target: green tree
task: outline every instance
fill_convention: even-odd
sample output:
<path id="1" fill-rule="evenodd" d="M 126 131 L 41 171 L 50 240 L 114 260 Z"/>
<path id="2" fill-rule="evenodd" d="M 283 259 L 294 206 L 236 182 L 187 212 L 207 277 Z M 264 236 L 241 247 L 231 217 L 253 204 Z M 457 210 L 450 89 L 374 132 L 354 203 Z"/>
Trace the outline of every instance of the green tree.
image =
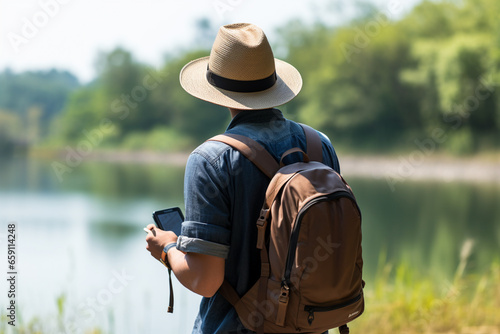
<path id="1" fill-rule="evenodd" d="M 0 156 L 12 153 L 17 145 L 21 145 L 27 141 L 23 138 L 22 125 L 21 118 L 15 113 L 5 110 L 0 109 Z"/>
<path id="2" fill-rule="evenodd" d="M 370 37 L 366 31 L 367 20 L 345 28 L 328 29 L 323 26 L 316 26 L 307 33 L 303 33 L 289 48 L 287 59 L 301 70 L 304 82 L 303 92 L 299 95 L 297 111 L 299 120 L 315 126 L 333 137 L 342 138 L 343 143 L 358 147 L 367 143 L 377 144 L 383 142 L 386 147 L 395 145 L 407 131 L 419 126 L 419 120 L 415 112 L 414 93 L 412 88 L 402 82 L 400 75 L 401 70 L 412 64 L 409 54 L 410 44 L 391 23 L 377 23 L 380 27 L 376 35 Z M 293 31 L 291 36 L 284 39 L 293 40 Z"/>
<path id="3" fill-rule="evenodd" d="M 403 73 L 405 81 L 419 87 L 422 94 L 419 113 L 429 129 L 439 126 L 448 129 L 448 139 L 445 145 L 447 149 L 456 153 L 468 153 L 483 148 L 493 148 L 499 145 L 500 116 L 499 95 L 495 88 L 499 72 L 499 42 L 500 32 L 498 23 L 491 14 L 499 5 L 488 0 L 466 1 L 462 4 L 423 2 L 406 18 L 399 23 L 401 30 L 411 34 L 413 39 L 412 56 L 417 60 L 418 66 Z M 444 29 L 439 30 L 445 20 Z M 435 35 L 430 32 L 439 31 Z M 442 20 L 434 19 L 441 16 Z M 427 15 L 422 13 L 434 13 Z"/>
<path id="4" fill-rule="evenodd" d="M 164 89 L 152 91 L 152 98 L 157 109 L 163 113 L 168 113 L 168 120 L 167 124 L 181 133 L 190 137 L 200 143 L 207 139 L 211 136 L 223 131 L 229 122 L 229 114 L 226 108 L 203 101 L 191 96 L 182 89 L 179 82 L 179 74 L 183 66 L 192 60 L 208 55 L 208 51 L 202 50 L 187 53 L 177 58 L 170 58 L 161 72 Z"/>
<path id="5" fill-rule="evenodd" d="M 357 150 L 384 151 L 395 149 L 415 149 L 415 139 L 428 136 L 436 129 L 444 129 L 447 139 L 442 148 L 455 153 L 467 153 L 500 147 L 500 97 L 497 84 L 500 80 L 500 3 L 496 0 L 464 0 L 460 1 L 423 1 L 403 17 L 397 20 L 371 6 L 363 5 L 358 16 L 348 24 L 341 26 L 329 26 L 323 23 L 306 24 L 295 20 L 279 29 L 279 43 L 273 46 L 276 56 L 290 62 L 301 72 L 304 86 L 298 97 L 282 108 L 287 117 L 311 124 L 327 134 L 335 144 Z M 213 39 L 206 31 L 214 29 L 207 19 L 197 21 L 198 37 L 196 41 L 199 49 L 181 51 L 165 58 L 164 64 L 158 72 L 137 61 L 129 51 L 119 48 L 100 55 L 97 61 L 97 77 L 93 83 L 81 88 L 72 95 L 58 123 L 64 138 L 76 140 L 84 135 L 83 130 L 95 127 L 105 118 L 114 124 L 114 132 L 107 137 L 111 144 L 140 148 L 147 146 L 164 147 L 177 146 L 183 149 L 223 131 L 230 118 L 225 108 L 202 101 L 187 94 L 180 86 L 178 78 L 181 68 L 189 61 L 209 54 L 207 41 Z"/>
<path id="6" fill-rule="evenodd" d="M 63 110 L 70 93 L 79 87 L 79 83 L 76 77 L 67 71 L 50 70 L 44 71 L 30 71 L 19 73 L 15 73 L 8 69 L 0 74 L 0 107 L 9 110 L 18 115 L 23 122 L 27 122 L 28 112 L 33 107 L 37 108 L 41 111 L 39 129 L 42 136 L 48 135 L 50 122 Z"/>

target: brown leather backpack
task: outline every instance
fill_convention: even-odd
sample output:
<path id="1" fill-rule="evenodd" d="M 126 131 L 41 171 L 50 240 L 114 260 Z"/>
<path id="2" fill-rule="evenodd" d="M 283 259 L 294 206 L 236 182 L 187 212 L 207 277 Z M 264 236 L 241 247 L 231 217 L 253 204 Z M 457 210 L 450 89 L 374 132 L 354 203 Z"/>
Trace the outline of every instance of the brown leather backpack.
<path id="1" fill-rule="evenodd" d="M 350 332 L 346 324 L 363 313 L 364 305 L 362 272 L 361 223 L 361 214 L 351 189 L 341 176 L 331 168 L 322 163 L 322 144 L 318 133 L 310 127 L 302 125 L 306 134 L 307 144 L 307 154 L 298 148 L 292 148 L 284 153 L 279 164 L 261 145 L 247 137 L 231 134 L 217 135 L 210 140 L 221 141 L 238 150 L 271 178 L 266 194 L 266 199 L 257 222 L 258 238 L 256 247 L 261 250 L 261 277 L 249 291 L 240 297 L 226 280 L 219 291 L 235 308 L 241 321 L 245 327 L 259 333 L 319 333 L 338 326 L 342 334 Z M 283 157 L 301 151 L 304 161 L 284 166 Z"/>

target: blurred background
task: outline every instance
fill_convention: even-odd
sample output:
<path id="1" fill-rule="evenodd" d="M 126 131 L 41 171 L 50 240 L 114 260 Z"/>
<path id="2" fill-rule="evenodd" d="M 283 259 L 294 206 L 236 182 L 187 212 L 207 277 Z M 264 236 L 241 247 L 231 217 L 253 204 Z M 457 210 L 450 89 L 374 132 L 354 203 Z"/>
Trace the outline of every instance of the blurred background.
<path id="1" fill-rule="evenodd" d="M 179 71 L 189 60 L 208 55 L 219 26 L 236 22 L 252 22 L 264 28 L 276 56 L 291 63 L 303 74 L 304 88 L 297 98 L 281 108 L 287 118 L 310 124 L 329 136 L 339 156 L 342 172 L 356 194 L 363 216 L 363 244 L 367 301 L 366 313 L 351 325 L 353 333 L 500 333 L 500 112 L 500 3 L 496 0 L 416 1 L 389 0 L 357 1 L 335 0 L 314 1 L 210 0 L 169 1 L 91 0 L 83 2 L 67 0 L 5 1 L 0 2 L 1 47 L 0 52 L 0 266 L 4 275 L 0 282 L 0 333 L 190 333 L 200 300 L 175 281 L 175 314 L 167 314 L 168 294 L 167 271 L 147 253 L 143 227 L 151 222 L 152 211 L 173 206 L 184 208 L 183 187 L 184 164 L 190 151 L 209 137 L 224 131 L 230 119 L 226 109 L 195 99 L 183 91 L 178 82 Z M 8 242 L 9 226 L 16 226 L 16 327 L 9 325 Z"/>

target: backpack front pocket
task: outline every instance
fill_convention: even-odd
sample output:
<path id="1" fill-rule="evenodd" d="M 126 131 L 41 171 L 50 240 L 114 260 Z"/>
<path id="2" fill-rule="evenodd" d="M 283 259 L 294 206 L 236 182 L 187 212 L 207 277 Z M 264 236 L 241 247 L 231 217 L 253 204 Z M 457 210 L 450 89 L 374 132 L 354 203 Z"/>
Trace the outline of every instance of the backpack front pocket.
<path id="1" fill-rule="evenodd" d="M 353 320 L 362 314 L 364 310 L 364 301 L 363 292 L 361 291 L 358 295 L 346 301 L 331 305 L 324 306 L 306 305 L 301 304 L 299 307 L 299 316 L 298 323 L 301 328 L 305 330 L 314 330 L 317 328 L 332 328 L 339 327 Z"/>

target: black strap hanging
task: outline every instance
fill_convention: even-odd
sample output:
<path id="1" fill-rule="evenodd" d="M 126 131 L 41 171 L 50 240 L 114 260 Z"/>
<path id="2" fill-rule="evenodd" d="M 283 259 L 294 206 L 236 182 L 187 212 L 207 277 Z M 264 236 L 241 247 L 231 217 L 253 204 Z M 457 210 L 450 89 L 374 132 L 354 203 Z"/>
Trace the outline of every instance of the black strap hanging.
<path id="1" fill-rule="evenodd" d="M 174 299 L 174 295 L 172 281 L 171 272 L 173 271 L 169 268 L 168 267 L 169 281 L 169 291 L 170 289 L 169 296 L 169 305 L 167 311 L 169 313 L 173 313 Z"/>

